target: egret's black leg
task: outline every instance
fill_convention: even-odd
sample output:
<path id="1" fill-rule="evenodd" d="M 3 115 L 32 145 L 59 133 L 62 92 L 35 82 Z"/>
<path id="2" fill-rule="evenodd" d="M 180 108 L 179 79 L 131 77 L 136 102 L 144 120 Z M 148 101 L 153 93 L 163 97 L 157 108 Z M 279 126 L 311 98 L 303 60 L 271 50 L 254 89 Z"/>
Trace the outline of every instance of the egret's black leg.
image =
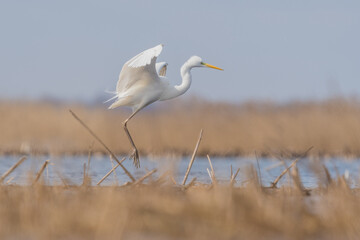
<path id="1" fill-rule="evenodd" d="M 133 148 L 133 151 L 130 156 L 133 160 L 134 165 L 138 168 L 140 167 L 140 164 L 138 151 L 136 146 L 133 140 L 127 127 L 127 122 L 139 111 L 135 111 L 129 118 L 124 121 L 123 126 L 126 133 L 131 144 Z"/>

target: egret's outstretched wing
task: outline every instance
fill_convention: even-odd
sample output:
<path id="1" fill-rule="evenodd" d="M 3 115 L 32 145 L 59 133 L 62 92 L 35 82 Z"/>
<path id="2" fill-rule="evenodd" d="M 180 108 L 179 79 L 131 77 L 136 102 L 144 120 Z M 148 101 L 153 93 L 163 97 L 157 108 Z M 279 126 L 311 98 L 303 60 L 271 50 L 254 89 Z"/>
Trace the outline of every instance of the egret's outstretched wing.
<path id="1" fill-rule="evenodd" d="M 134 57 L 125 63 L 120 73 L 119 78 L 116 89 L 117 94 L 127 91 L 130 88 L 140 80 L 145 81 L 158 81 L 158 75 L 155 66 L 157 57 L 159 56 L 162 50 L 163 45 L 161 44 L 154 47 L 144 51 Z"/>
<path id="2" fill-rule="evenodd" d="M 137 55 L 125 63 L 128 67 L 134 67 L 132 68 L 142 67 L 150 64 L 153 59 L 159 56 L 162 50 L 163 46 L 163 43 L 152 48 L 146 50 Z"/>
<path id="3" fill-rule="evenodd" d="M 165 62 L 158 62 L 160 63 L 156 63 L 156 70 L 159 76 L 165 77 L 166 76 L 167 66 L 168 64 Z"/>

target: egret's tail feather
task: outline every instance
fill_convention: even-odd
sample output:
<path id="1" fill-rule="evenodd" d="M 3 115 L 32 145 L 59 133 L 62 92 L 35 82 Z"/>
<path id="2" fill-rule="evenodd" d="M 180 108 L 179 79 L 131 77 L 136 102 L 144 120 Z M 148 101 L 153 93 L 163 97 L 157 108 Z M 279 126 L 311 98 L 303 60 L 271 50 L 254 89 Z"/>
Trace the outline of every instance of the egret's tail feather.
<path id="1" fill-rule="evenodd" d="M 111 99 L 109 100 L 111 100 L 115 98 L 117 98 L 117 99 L 113 104 L 108 107 L 108 109 L 113 109 L 120 106 L 129 106 L 129 101 L 131 101 L 131 96 L 127 95 L 128 94 L 124 94 L 122 95 L 117 95 Z"/>
<path id="2" fill-rule="evenodd" d="M 115 102 L 108 107 L 108 109 L 113 109 L 122 105 L 122 104 L 117 101 L 118 102 Z"/>
<path id="3" fill-rule="evenodd" d="M 114 91 L 105 90 L 105 93 L 112 94 L 118 94 L 116 93 L 118 92 Z"/>
<path id="4" fill-rule="evenodd" d="M 107 103 L 117 98 L 119 96 L 116 95 L 107 100 L 102 103 Z"/>
<path id="5" fill-rule="evenodd" d="M 108 109 L 112 109 L 116 108 L 120 106 L 126 106 L 127 101 L 126 103 L 127 98 L 125 97 L 121 97 L 115 96 L 118 97 L 118 100 L 116 101 L 108 107 Z"/>

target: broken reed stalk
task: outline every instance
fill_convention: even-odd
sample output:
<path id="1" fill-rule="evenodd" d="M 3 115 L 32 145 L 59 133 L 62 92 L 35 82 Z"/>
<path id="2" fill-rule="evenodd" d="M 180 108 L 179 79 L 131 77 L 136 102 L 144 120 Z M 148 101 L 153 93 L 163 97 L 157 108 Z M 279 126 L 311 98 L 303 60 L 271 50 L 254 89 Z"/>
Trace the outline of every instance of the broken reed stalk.
<path id="1" fill-rule="evenodd" d="M 201 129 L 199 137 L 195 148 L 191 159 L 188 166 L 186 173 L 183 180 L 182 185 L 185 185 L 187 179 L 191 169 L 193 163 L 195 159 L 196 154 L 200 144 L 202 137 L 203 129 Z"/>
<path id="2" fill-rule="evenodd" d="M 195 185 L 195 183 L 197 179 L 195 176 L 190 182 L 191 183 L 187 184 L 184 188 L 185 188 L 185 190 Z"/>
<path id="3" fill-rule="evenodd" d="M 324 165 L 322 165 L 325 172 L 327 182 L 327 186 L 331 185 L 332 183 L 332 178 L 329 171 L 327 167 L 323 164 Z"/>
<path id="4" fill-rule="evenodd" d="M 87 126 L 71 109 L 69 109 L 69 111 L 72 115 L 87 131 L 102 145 L 121 167 L 131 180 L 133 182 L 137 181 L 136 180 L 131 174 L 123 165 L 117 158 L 113 153 L 101 139 Z"/>
<path id="5" fill-rule="evenodd" d="M 158 177 L 158 179 L 154 181 L 156 184 L 161 184 L 165 182 L 166 181 L 166 177 L 170 177 L 171 176 L 171 172 L 172 171 L 168 170 L 166 171 Z"/>
<path id="6" fill-rule="evenodd" d="M 157 169 L 153 169 L 153 170 L 147 173 L 142 177 L 139 179 L 134 183 L 132 184 L 137 185 L 141 183 L 147 178 L 149 177 L 156 172 L 157 172 Z"/>
<path id="7" fill-rule="evenodd" d="M 6 182 L 6 184 L 10 184 L 10 182 L 16 177 L 13 177 L 9 178 Z"/>
<path id="8" fill-rule="evenodd" d="M 304 152 L 301 156 L 293 161 L 290 166 L 285 169 L 275 180 L 270 187 L 275 188 L 280 179 L 290 170 L 288 169 L 291 169 L 297 162 L 298 161 L 307 155 L 307 153 L 314 147 L 312 146 Z"/>
<path id="9" fill-rule="evenodd" d="M 92 142 L 92 143 L 89 147 L 88 156 L 87 167 L 86 171 L 87 175 L 89 174 L 90 166 L 91 159 L 92 155 L 92 151 L 94 144 L 94 142 Z"/>
<path id="10" fill-rule="evenodd" d="M 258 157 L 256 151 L 255 154 L 257 163 L 258 175 L 259 178 L 258 181 L 261 187 L 262 185 L 262 179 L 260 166 Z"/>
<path id="11" fill-rule="evenodd" d="M 278 162 L 272 165 L 265 168 L 265 171 L 269 171 L 280 166 L 284 165 L 285 164 L 281 161 Z"/>
<path id="12" fill-rule="evenodd" d="M 18 166 L 24 162 L 24 159 L 25 161 L 27 157 L 26 156 L 22 156 L 24 157 L 21 157 L 19 161 L 13 165 L 10 169 L 3 174 L 0 179 L 0 185 L 4 180 L 5 178 L 15 170 Z"/>
<path id="13" fill-rule="evenodd" d="M 86 171 L 87 167 L 86 169 L 86 163 L 84 163 L 83 166 L 83 181 L 82 185 L 85 185 L 87 176 L 86 173 L 87 175 Z"/>
<path id="14" fill-rule="evenodd" d="M 55 170 L 55 172 L 58 176 L 62 182 L 65 188 L 68 188 L 69 186 L 69 182 L 70 182 L 69 180 L 64 178 L 61 173 L 57 170 Z M 70 185 L 72 185 L 71 183 Z"/>
<path id="15" fill-rule="evenodd" d="M 210 178 L 212 185 L 213 183 L 213 178 L 211 173 L 208 167 L 207 169 L 206 169 Z"/>
<path id="16" fill-rule="evenodd" d="M 43 172 L 50 161 L 51 160 L 46 160 L 42 166 L 37 174 L 35 179 L 33 183 L 33 184 L 37 183 L 37 182 L 40 178 Z"/>
<path id="17" fill-rule="evenodd" d="M 296 188 L 302 192 L 305 192 L 305 189 L 301 181 L 298 169 L 296 165 L 296 163 L 293 168 L 290 171 L 291 177 L 293 178 Z"/>
<path id="18" fill-rule="evenodd" d="M 171 175 L 170 178 L 171 182 L 175 185 L 177 185 L 177 183 L 174 177 Z"/>
<path id="19" fill-rule="evenodd" d="M 240 170 L 240 168 L 238 168 L 235 174 L 231 176 L 231 179 L 230 184 L 232 187 L 238 174 Z M 231 168 L 231 173 L 232 171 L 232 166 Z"/>
<path id="20" fill-rule="evenodd" d="M 258 188 L 261 188 L 261 185 L 259 181 L 259 177 L 258 172 L 254 164 L 253 164 L 249 165 L 249 166 L 247 170 L 248 173 L 250 178 L 249 177 L 250 183 L 251 183 Z"/>
<path id="21" fill-rule="evenodd" d="M 341 177 L 337 179 L 338 183 L 337 181 L 338 186 L 344 189 L 350 189 L 347 179 L 343 174 Z"/>
<path id="22" fill-rule="evenodd" d="M 115 171 L 118 166 L 120 166 L 119 162 L 118 164 L 115 165 L 102 179 L 96 184 L 97 186 L 101 184 L 113 171 Z M 124 157 L 121 161 L 120 159 L 120 163 L 123 163 L 121 162 L 125 161 L 126 158 Z"/>
<path id="23" fill-rule="evenodd" d="M 210 171 L 207 169 L 209 175 L 211 179 L 212 183 L 216 184 L 217 182 L 215 175 L 215 174 L 212 164 L 211 160 L 209 156 L 210 155 L 207 155 L 207 159 L 208 159 L 210 165 L 211 171 Z"/>
<path id="24" fill-rule="evenodd" d="M 115 184 L 118 185 L 118 181 L 116 173 L 116 172 L 115 170 L 113 175 Z M 112 167 L 112 169 L 115 165 L 114 161 L 111 155 L 110 156 L 110 160 Z"/>
<path id="25" fill-rule="evenodd" d="M 86 163 L 84 163 L 83 168 L 83 181 L 82 186 L 87 186 L 91 185 L 91 179 L 88 174 L 88 170 L 87 170 L 88 168 Z"/>

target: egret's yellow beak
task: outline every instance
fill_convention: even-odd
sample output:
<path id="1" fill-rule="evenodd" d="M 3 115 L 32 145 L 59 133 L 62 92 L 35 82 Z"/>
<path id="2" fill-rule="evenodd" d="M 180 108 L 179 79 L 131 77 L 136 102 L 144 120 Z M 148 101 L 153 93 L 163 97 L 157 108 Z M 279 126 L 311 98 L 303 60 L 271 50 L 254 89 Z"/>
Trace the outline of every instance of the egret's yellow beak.
<path id="1" fill-rule="evenodd" d="M 214 68 L 212 69 L 222 70 L 223 72 L 223 69 L 217 67 L 206 63 L 203 63 L 203 65 L 205 65 L 207 67 Z"/>

